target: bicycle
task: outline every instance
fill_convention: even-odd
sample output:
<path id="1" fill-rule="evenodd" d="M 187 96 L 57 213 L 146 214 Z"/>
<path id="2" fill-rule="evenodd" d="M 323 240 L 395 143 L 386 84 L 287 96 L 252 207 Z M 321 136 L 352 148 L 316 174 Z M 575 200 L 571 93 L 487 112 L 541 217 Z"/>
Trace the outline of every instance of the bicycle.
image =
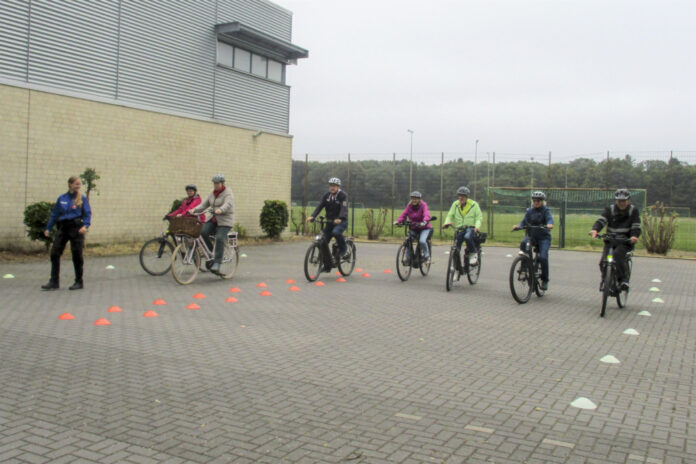
<path id="1" fill-rule="evenodd" d="M 139 255 L 139 259 L 141 266 L 148 274 L 158 276 L 166 274 L 170 270 L 171 264 L 171 257 L 176 245 L 174 241 L 174 237 L 168 229 L 159 236 L 145 242 L 140 251 Z"/>
<path id="2" fill-rule="evenodd" d="M 460 232 L 464 232 L 468 229 L 473 229 L 473 226 L 463 226 L 455 229 L 452 245 L 450 249 L 448 263 L 446 278 L 446 290 L 451 291 L 455 282 L 459 281 L 462 274 L 466 274 L 468 280 L 471 285 L 475 285 L 479 277 L 482 265 L 482 249 L 480 245 L 486 241 L 487 234 L 483 233 L 477 233 L 475 239 L 479 245 L 478 249 L 476 253 L 477 261 L 475 265 L 470 265 L 470 251 L 466 246 L 466 242 L 463 242 L 464 252 L 460 259 L 460 252 L 457 246 L 457 236 Z"/>
<path id="3" fill-rule="evenodd" d="M 525 251 L 519 251 L 517 256 L 512 262 L 509 275 L 509 283 L 511 292 L 513 297 L 517 303 L 522 304 L 527 303 L 531 297 L 532 292 L 535 292 L 538 297 L 543 297 L 546 291 L 541 288 L 541 263 L 539 259 L 539 251 L 537 242 L 532 245 L 531 237 L 526 241 L 526 247 Z M 549 229 L 545 226 L 526 226 L 515 230 L 526 230 L 527 237 L 529 237 L 528 229 Z"/>
<path id="4" fill-rule="evenodd" d="M 419 269 L 423 276 L 427 276 L 431 266 L 431 262 L 424 257 L 424 253 L 416 236 L 417 232 L 411 231 L 409 226 L 412 224 L 407 218 L 403 223 L 396 223 L 397 227 L 404 227 L 406 238 L 397 253 L 396 262 L 397 273 L 401 281 L 408 281 L 413 267 Z M 427 240 L 428 249 L 432 252 L 432 246 L 431 239 L 434 231 L 431 228 Z M 428 222 L 436 220 L 438 217 L 431 217 Z M 415 252 L 413 245 L 414 241 L 416 243 Z"/>
<path id="5" fill-rule="evenodd" d="M 606 254 L 600 262 L 601 280 L 599 289 L 602 294 L 602 303 L 600 317 L 605 317 L 607 302 L 610 296 L 616 298 L 618 307 L 623 308 L 626 306 L 628 298 L 629 288 L 621 288 L 618 278 L 618 273 L 617 264 L 613 256 L 614 250 L 618 244 L 632 244 L 631 239 L 621 238 L 617 238 L 616 234 L 611 233 L 599 234 L 595 238 L 603 239 L 605 243 L 609 244 Z M 627 271 L 626 280 L 629 282 L 632 270 L 632 257 L 633 253 L 630 249 L 626 255 L 626 267 Z"/>
<path id="6" fill-rule="evenodd" d="M 356 257 L 356 248 L 352 237 L 345 237 L 348 253 L 347 257 L 342 257 L 339 253 L 338 244 L 334 241 L 332 248 L 329 251 L 329 241 L 324 238 L 323 234 L 318 234 L 306 252 L 304 263 L 304 272 L 308 281 L 312 282 L 318 280 L 321 272 L 331 272 L 332 269 L 337 267 L 342 276 L 346 277 L 350 275 L 355 267 Z M 323 216 L 319 216 L 318 218 L 322 231 L 329 221 Z"/>
<path id="7" fill-rule="evenodd" d="M 177 246 L 173 252 L 171 260 L 171 268 L 173 277 L 179 284 L 186 285 L 194 281 L 200 269 L 202 253 L 205 260 L 205 265 L 209 270 L 214 261 L 215 251 L 215 241 L 213 241 L 213 250 L 209 249 L 200 233 L 200 222 L 199 226 L 197 231 L 192 231 L 188 234 L 176 234 Z M 213 273 L 224 279 L 231 279 L 237 270 L 239 258 L 238 233 L 230 230 L 227 235 L 220 271 Z M 214 216 L 209 210 L 206 214 Z"/>

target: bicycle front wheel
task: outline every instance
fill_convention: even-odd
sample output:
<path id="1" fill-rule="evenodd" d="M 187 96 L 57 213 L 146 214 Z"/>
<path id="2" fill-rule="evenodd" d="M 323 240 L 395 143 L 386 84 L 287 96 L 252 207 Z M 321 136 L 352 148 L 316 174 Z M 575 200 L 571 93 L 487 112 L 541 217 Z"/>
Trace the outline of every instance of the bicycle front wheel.
<path id="1" fill-rule="evenodd" d="M 613 265 L 608 266 L 605 273 L 602 294 L 602 304 L 601 308 L 600 317 L 604 317 L 606 310 L 607 302 L 611 293 L 614 282 L 614 270 Z"/>
<path id="2" fill-rule="evenodd" d="M 337 257 L 338 265 L 338 269 L 342 276 L 349 276 L 352 272 L 355 267 L 356 259 L 356 249 L 355 245 L 351 239 L 346 240 L 347 249 L 350 255 L 347 259 L 342 257 Z"/>
<path id="3" fill-rule="evenodd" d="M 624 308 L 626 306 L 628 299 L 629 289 L 620 289 L 616 296 L 617 303 L 620 308 Z M 630 277 L 632 270 L 632 261 L 629 257 L 626 262 L 628 274 L 626 278 L 630 281 Z"/>
<path id="4" fill-rule="evenodd" d="M 482 257 L 481 249 L 479 248 L 477 252 L 477 264 L 473 267 L 469 262 L 468 267 L 468 271 L 467 276 L 468 280 L 471 285 L 475 285 L 477 283 L 480 273 L 482 265 L 482 261 L 481 257 Z"/>
<path id="5" fill-rule="evenodd" d="M 171 260 L 174 247 L 171 242 L 164 237 L 159 237 L 150 240 L 145 243 L 141 249 L 139 255 L 139 260 L 142 267 L 149 274 L 158 276 L 166 274 L 169 270 L 171 266 Z"/>
<path id="6" fill-rule="evenodd" d="M 537 259 L 534 264 L 534 273 L 535 277 L 534 282 L 534 290 L 537 296 L 542 297 L 545 295 L 545 291 L 541 287 L 541 278 L 540 280 L 541 272 L 541 264 Z"/>
<path id="7" fill-rule="evenodd" d="M 417 252 L 419 254 L 420 260 L 420 264 L 419 269 L 422 275 L 423 276 L 427 276 L 430 270 L 431 266 L 431 262 L 425 258 L 422 250 L 419 245 Z M 432 247 L 430 243 L 428 244 L 429 250 L 433 251 L 432 250 Z"/>
<path id="8" fill-rule="evenodd" d="M 447 272 L 446 277 L 446 290 L 449 291 L 453 288 L 454 282 L 459 279 L 459 266 L 457 252 L 455 247 L 452 247 L 450 251 L 448 262 Z"/>
<path id="9" fill-rule="evenodd" d="M 403 243 L 398 250 L 396 258 L 396 263 L 397 273 L 401 281 L 407 281 L 410 276 L 412 268 L 411 265 L 411 261 L 409 251 L 409 246 Z"/>
<path id="10" fill-rule="evenodd" d="M 312 282 L 318 279 L 322 267 L 323 259 L 321 249 L 318 243 L 312 243 L 306 253 L 304 264 L 304 272 L 308 281 Z"/>
<path id="11" fill-rule="evenodd" d="M 523 304 L 529 301 L 533 288 L 533 271 L 529 259 L 525 256 L 519 256 L 514 259 L 510 270 L 509 279 L 509 283 L 512 296 L 519 304 Z"/>
<path id="12" fill-rule="evenodd" d="M 200 265 L 200 254 L 198 248 L 194 245 L 183 242 L 174 249 L 172 256 L 171 266 L 173 277 L 178 283 L 184 285 L 189 284 L 194 281 L 198 273 Z"/>
<path id="13" fill-rule="evenodd" d="M 238 266 L 239 256 L 238 250 L 236 247 L 232 247 L 229 243 L 225 243 L 223 258 L 222 262 L 220 266 L 219 276 L 224 279 L 231 279 L 235 274 Z"/>

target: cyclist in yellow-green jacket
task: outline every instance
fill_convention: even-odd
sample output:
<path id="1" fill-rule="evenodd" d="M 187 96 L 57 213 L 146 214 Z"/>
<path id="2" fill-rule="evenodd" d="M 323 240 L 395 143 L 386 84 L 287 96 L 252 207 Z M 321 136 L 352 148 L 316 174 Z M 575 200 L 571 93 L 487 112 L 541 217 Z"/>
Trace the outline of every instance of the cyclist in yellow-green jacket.
<path id="1" fill-rule="evenodd" d="M 482 221 L 482 212 L 477 202 L 468 198 L 470 194 L 470 190 L 467 187 L 463 186 L 457 190 L 458 199 L 452 205 L 443 224 L 443 229 L 453 225 L 455 228 L 464 227 L 469 227 L 463 231 L 460 231 L 457 235 L 457 249 L 461 250 L 462 241 L 466 241 L 469 253 L 471 265 L 477 265 L 477 248 L 475 238 L 477 232 L 478 234 Z"/>

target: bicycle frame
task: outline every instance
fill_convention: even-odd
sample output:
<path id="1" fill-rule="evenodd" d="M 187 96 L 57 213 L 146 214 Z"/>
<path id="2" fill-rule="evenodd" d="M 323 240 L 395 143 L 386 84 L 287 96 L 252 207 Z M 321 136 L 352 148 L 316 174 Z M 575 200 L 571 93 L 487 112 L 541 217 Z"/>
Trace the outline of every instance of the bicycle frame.
<path id="1" fill-rule="evenodd" d="M 616 238 L 616 234 L 607 233 L 605 234 L 598 234 L 597 238 L 601 239 L 609 245 L 606 254 L 600 262 L 601 278 L 600 290 L 603 289 L 604 282 L 608 268 L 610 268 L 614 272 L 614 276 L 618 275 L 617 263 L 613 256 L 614 250 L 618 244 L 627 243 L 625 244 L 631 243 L 629 239 L 620 239 Z M 614 296 L 618 291 L 616 279 L 614 279 L 610 291 L 611 296 Z M 631 257 L 631 252 L 627 253 L 627 259 Z"/>

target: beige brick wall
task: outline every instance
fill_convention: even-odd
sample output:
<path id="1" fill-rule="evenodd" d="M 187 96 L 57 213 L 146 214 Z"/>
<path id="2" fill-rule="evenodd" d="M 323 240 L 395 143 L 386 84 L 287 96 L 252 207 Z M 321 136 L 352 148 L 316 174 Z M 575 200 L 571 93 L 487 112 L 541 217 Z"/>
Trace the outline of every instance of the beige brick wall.
<path id="1" fill-rule="evenodd" d="M 292 138 L 264 133 L 254 138 L 256 132 L 224 125 L 47 93 L 0 85 L 0 159 L 6 174 L 6 188 L 11 206 L 0 226 L 0 247 L 28 244 L 22 223 L 25 204 L 43 200 L 52 201 L 67 190 L 67 177 L 83 172 L 86 167 L 93 167 L 102 178 L 97 182 L 99 194 L 92 194 L 93 224 L 89 237 L 92 242 L 139 240 L 159 233 L 165 227 L 161 220 L 174 199 L 185 197 L 184 186 L 189 183 L 197 184 L 203 197 L 212 190 L 211 176 L 219 172 L 227 177 L 227 185 L 235 195 L 236 221 L 246 227 L 251 235 L 261 235 L 258 218 L 264 199 L 290 200 Z"/>

